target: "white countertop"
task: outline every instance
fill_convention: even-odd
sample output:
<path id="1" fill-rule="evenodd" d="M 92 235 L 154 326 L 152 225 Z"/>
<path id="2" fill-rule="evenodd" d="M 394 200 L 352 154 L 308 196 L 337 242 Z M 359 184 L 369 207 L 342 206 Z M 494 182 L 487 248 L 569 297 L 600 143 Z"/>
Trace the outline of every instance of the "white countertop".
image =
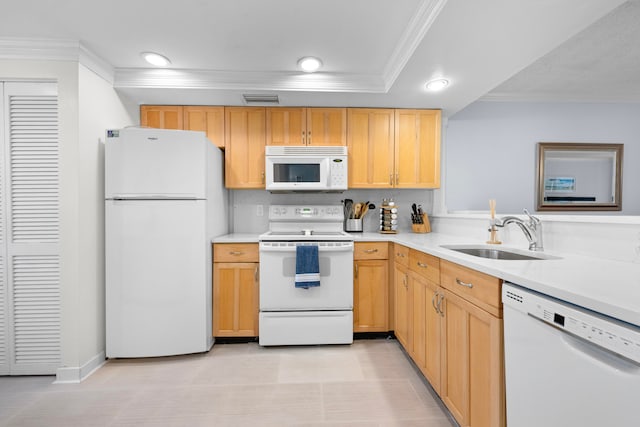
<path id="1" fill-rule="evenodd" d="M 456 244 L 485 244 L 477 239 L 469 239 L 435 233 L 419 234 L 410 233 L 382 234 L 374 233 L 352 233 L 355 241 L 391 241 L 514 283 L 530 289 L 592 310 L 640 327 L 640 264 L 620 262 L 570 254 L 551 252 L 544 252 L 560 259 L 536 260 L 496 260 L 477 257 L 442 248 L 441 245 Z M 214 243 L 247 243 L 258 242 L 258 234 L 230 234 L 214 239 Z M 499 245 L 508 249 L 514 246 Z"/>

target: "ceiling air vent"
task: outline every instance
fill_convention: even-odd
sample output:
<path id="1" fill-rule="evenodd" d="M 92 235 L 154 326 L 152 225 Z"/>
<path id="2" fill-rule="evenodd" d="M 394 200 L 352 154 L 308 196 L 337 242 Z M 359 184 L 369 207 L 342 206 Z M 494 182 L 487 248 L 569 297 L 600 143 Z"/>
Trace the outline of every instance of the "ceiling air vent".
<path id="1" fill-rule="evenodd" d="M 279 104 L 278 95 L 258 94 L 243 94 L 243 97 L 246 104 Z"/>

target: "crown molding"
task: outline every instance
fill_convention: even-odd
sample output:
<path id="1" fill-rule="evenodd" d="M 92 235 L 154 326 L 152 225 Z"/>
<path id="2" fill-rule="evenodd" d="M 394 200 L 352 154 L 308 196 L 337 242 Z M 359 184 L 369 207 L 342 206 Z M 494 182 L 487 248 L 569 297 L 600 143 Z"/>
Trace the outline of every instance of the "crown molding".
<path id="1" fill-rule="evenodd" d="M 114 69 L 110 64 L 95 54 L 80 42 L 76 40 L 58 39 L 20 38 L 0 38 L 0 59 L 15 60 L 34 60 L 57 61 L 74 61 L 78 62 L 94 72 L 109 83 L 113 85 L 114 77 Z"/>
<path id="2" fill-rule="evenodd" d="M 413 18 L 402 35 L 394 51 L 388 60 L 384 68 L 382 77 L 385 85 L 385 93 L 389 90 L 408 62 L 423 39 L 429 29 L 448 0 L 423 0 L 417 10 Z"/>
<path id="3" fill-rule="evenodd" d="M 608 96 L 585 94 L 566 93 L 554 92 L 520 92 L 491 92 L 481 97 L 476 101 L 497 102 L 511 102 L 534 103 L 546 102 L 553 103 L 638 103 L 638 94 L 631 91 L 624 98 L 617 94 Z"/>
<path id="4" fill-rule="evenodd" d="M 373 75 L 325 73 L 264 72 L 252 72 L 230 71 L 167 69 L 115 68 L 114 88 L 170 88 L 193 89 L 236 90 L 275 90 L 290 91 L 384 93 L 386 88 L 380 76 Z"/>

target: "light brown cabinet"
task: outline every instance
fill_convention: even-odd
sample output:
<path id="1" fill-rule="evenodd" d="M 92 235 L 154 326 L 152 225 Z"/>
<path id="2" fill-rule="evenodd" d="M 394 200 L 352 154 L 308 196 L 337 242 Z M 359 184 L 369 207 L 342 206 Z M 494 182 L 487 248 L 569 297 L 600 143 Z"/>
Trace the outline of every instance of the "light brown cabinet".
<path id="1" fill-rule="evenodd" d="M 225 187 L 236 189 L 263 189 L 265 185 L 265 108 L 259 107 L 225 107 Z"/>
<path id="2" fill-rule="evenodd" d="M 350 108 L 348 112 L 348 129 L 347 142 L 349 161 L 349 188 L 389 188 L 393 186 L 394 162 L 394 109 L 360 109 Z"/>
<path id="3" fill-rule="evenodd" d="M 210 141 L 220 148 L 224 148 L 224 107 L 196 106 L 142 105 L 140 108 L 140 122 L 141 126 L 165 129 L 188 130 L 204 131 Z"/>
<path id="4" fill-rule="evenodd" d="M 398 109 L 394 110 L 376 109 L 348 109 L 349 130 L 347 144 L 349 148 L 350 188 L 438 188 L 440 184 L 440 138 L 441 116 L 440 110 L 410 110 Z"/>
<path id="5" fill-rule="evenodd" d="M 167 129 L 172 129 L 183 130 L 183 106 L 161 105 L 142 105 L 140 108 L 140 125 L 144 127 Z"/>
<path id="6" fill-rule="evenodd" d="M 185 106 L 183 109 L 183 121 L 185 130 L 204 131 L 210 141 L 220 148 L 224 149 L 225 145 L 224 120 L 225 122 L 224 111 L 224 107 L 194 106 Z"/>
<path id="7" fill-rule="evenodd" d="M 395 110 L 395 144 L 394 161 L 395 171 L 394 188 L 440 188 L 440 172 L 441 114 L 440 110 Z"/>
<path id="8" fill-rule="evenodd" d="M 346 145 L 347 114 L 345 108 L 284 108 L 277 107 L 266 109 L 266 145 L 310 145 L 321 146 Z"/>
<path id="9" fill-rule="evenodd" d="M 505 427 L 504 368 L 503 364 L 502 311 L 500 300 L 501 281 L 496 278 L 414 250 L 394 245 L 395 325 L 395 334 L 416 365 L 426 377 L 461 426 L 480 427 Z"/>
<path id="10" fill-rule="evenodd" d="M 412 291 L 413 309 L 411 316 L 413 327 L 413 342 L 412 353 L 416 364 L 430 382 L 435 390 L 439 393 L 441 378 L 441 369 L 442 347 L 441 343 L 442 331 L 442 315 L 439 309 L 442 297 L 442 291 L 440 287 L 440 260 L 436 257 L 411 249 L 409 253 L 409 266 Z"/>
<path id="11" fill-rule="evenodd" d="M 441 307 L 443 314 L 443 353 L 441 397 L 461 426 L 470 426 L 505 427 L 505 402 L 502 311 L 500 300 L 501 281 L 497 278 L 442 260 L 442 285 L 445 289 Z"/>
<path id="12" fill-rule="evenodd" d="M 388 297 L 389 291 L 388 287 L 389 279 L 388 242 L 356 242 L 354 250 L 354 332 L 385 332 L 389 330 L 388 315 L 389 302 Z"/>
<path id="13" fill-rule="evenodd" d="M 213 336 L 218 337 L 251 337 L 258 336 L 259 288 L 259 260 L 257 244 L 215 244 L 213 251 Z"/>

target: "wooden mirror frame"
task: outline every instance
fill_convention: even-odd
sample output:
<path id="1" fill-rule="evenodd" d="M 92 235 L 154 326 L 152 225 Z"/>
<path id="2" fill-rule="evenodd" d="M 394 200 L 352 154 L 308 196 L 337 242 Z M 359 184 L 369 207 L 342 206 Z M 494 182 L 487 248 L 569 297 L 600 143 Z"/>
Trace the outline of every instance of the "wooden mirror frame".
<path id="1" fill-rule="evenodd" d="M 538 176 L 536 192 L 536 211 L 620 211 L 622 208 L 622 174 L 623 144 L 581 143 L 542 143 L 538 143 L 537 172 Z M 569 202 L 565 204 L 556 202 L 554 203 L 545 202 L 545 185 L 544 178 L 546 153 L 552 151 L 586 151 L 591 152 L 596 151 L 613 152 L 615 155 L 615 181 L 614 200 L 610 203 L 586 202 Z"/>

